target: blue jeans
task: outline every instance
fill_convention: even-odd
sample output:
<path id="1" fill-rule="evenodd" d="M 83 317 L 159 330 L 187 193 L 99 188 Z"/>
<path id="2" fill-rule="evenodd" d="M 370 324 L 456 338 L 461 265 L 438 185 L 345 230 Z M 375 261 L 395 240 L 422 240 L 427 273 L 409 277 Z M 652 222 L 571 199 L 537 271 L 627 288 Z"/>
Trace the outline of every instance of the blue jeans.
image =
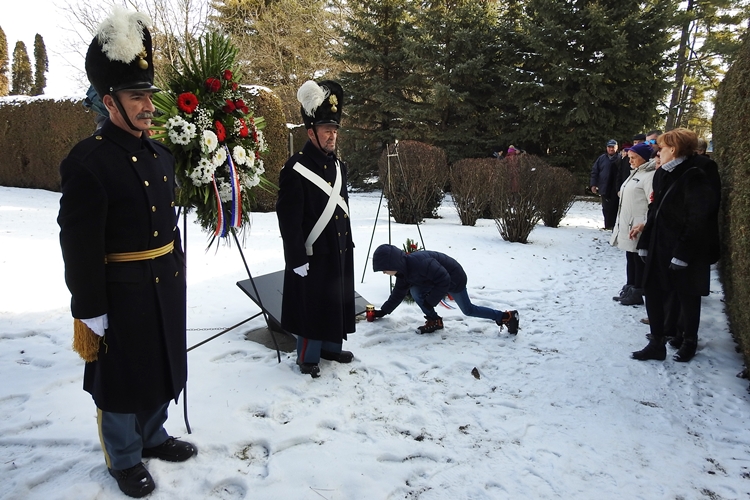
<path id="1" fill-rule="evenodd" d="M 503 312 L 485 307 L 475 305 L 470 301 L 466 287 L 459 292 L 449 292 L 464 315 L 468 316 L 494 320 L 496 322 L 502 321 Z M 434 308 L 424 302 L 424 298 L 431 290 L 417 287 L 411 287 L 410 292 L 412 297 L 428 319 L 436 319 L 439 317 Z"/>
<path id="2" fill-rule="evenodd" d="M 297 335 L 297 355 L 299 362 L 316 364 L 320 362 L 321 351 L 324 350 L 330 352 L 338 353 L 342 351 L 342 343 L 338 343 L 308 339 Z"/>

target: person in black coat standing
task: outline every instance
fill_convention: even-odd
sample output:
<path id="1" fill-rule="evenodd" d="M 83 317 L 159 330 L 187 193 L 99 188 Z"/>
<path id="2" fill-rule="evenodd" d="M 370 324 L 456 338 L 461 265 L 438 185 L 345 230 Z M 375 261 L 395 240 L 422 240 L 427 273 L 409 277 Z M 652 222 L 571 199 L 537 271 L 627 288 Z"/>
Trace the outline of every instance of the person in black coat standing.
<path id="1" fill-rule="evenodd" d="M 380 309 L 375 311 L 375 317 L 379 318 L 391 313 L 403 300 L 410 291 L 414 300 L 425 315 L 426 324 L 417 328 L 420 333 L 430 333 L 443 328 L 442 318 L 433 309 L 449 292 L 462 312 L 468 316 L 491 319 L 500 327 L 506 326 L 510 334 L 517 334 L 519 325 L 519 315 L 517 310 L 503 311 L 475 305 L 470 300 L 466 289 L 467 277 L 461 265 L 454 259 L 443 253 L 425 250 L 408 253 L 392 245 L 382 244 L 373 253 L 373 270 L 377 272 L 382 271 L 386 274 L 396 277 L 396 283 L 390 296 Z"/>
<path id="2" fill-rule="evenodd" d="M 633 358 L 640 360 L 664 360 L 666 356 L 665 333 L 675 325 L 666 325 L 671 301 L 676 301 L 683 330 L 681 345 L 674 357 L 676 361 L 687 362 L 696 354 L 697 334 L 700 320 L 701 296 L 709 295 L 710 265 L 719 259 L 718 218 L 720 183 L 715 162 L 704 156 L 695 154 L 698 136 L 690 130 L 679 128 L 660 135 L 657 142 L 662 164 L 654 176 L 653 186 L 654 198 L 649 208 L 647 221 L 638 244 L 638 252 L 645 260 L 644 287 L 651 334 L 649 344 L 643 349 L 632 354 Z"/>
<path id="3" fill-rule="evenodd" d="M 77 346 L 89 339 L 90 350 L 78 349 L 86 361 L 83 384 L 96 403 L 100 438 L 108 470 L 126 496 L 144 497 L 156 487 L 141 458 L 154 457 L 170 461 L 185 461 L 197 452 L 192 444 L 170 437 L 164 428 L 169 402 L 176 399 L 184 388 L 187 376 L 186 335 L 186 288 L 183 253 L 175 212 L 174 158 L 163 145 L 147 138 L 154 110 L 151 98 L 154 91 L 151 41 L 147 16 L 118 9 L 101 25 L 85 56 L 87 75 L 110 115 L 94 135 L 78 143 L 61 163 L 62 192 L 59 215 L 60 240 L 65 266 L 65 279 L 72 295 L 71 306 Z"/>
<path id="4" fill-rule="evenodd" d="M 590 189 L 595 194 L 601 196 L 602 210 L 604 221 L 604 229 L 608 230 L 612 230 L 616 220 L 619 201 L 617 194 L 618 185 L 616 185 L 619 174 L 619 163 L 620 157 L 617 152 L 618 144 L 616 140 L 610 139 L 606 145 L 606 152 L 598 157 L 592 166 L 590 178 Z"/>
<path id="5" fill-rule="evenodd" d="M 353 243 L 349 216 L 346 165 L 337 158 L 335 150 L 344 92 L 338 83 L 331 81 L 308 81 L 301 86 L 298 92 L 302 115 L 309 139 L 300 151 L 290 157 L 280 172 L 278 197 L 276 209 L 284 249 L 285 265 L 281 318 L 282 328 L 297 336 L 297 363 L 302 373 L 318 378 L 320 358 L 348 364 L 353 360 L 353 353 L 341 349 L 347 334 L 355 332 L 355 303 L 353 257 Z"/>

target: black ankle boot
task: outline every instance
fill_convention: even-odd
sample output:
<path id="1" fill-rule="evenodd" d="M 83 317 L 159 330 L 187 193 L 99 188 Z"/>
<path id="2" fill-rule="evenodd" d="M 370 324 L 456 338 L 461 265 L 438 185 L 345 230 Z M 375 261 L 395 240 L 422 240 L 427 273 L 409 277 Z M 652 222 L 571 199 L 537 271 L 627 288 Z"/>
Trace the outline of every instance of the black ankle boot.
<path id="1" fill-rule="evenodd" d="M 678 351 L 674 354 L 673 359 L 678 362 L 687 362 L 691 360 L 694 356 L 696 352 L 697 344 L 696 342 L 686 340 L 682 342 L 682 344 Z"/>
<path id="2" fill-rule="evenodd" d="M 683 337 L 681 336 L 676 336 L 671 338 L 668 342 L 670 346 L 676 349 L 680 349 L 683 343 Z"/>
<path id="3" fill-rule="evenodd" d="M 664 338 L 652 338 L 646 347 L 639 351 L 632 352 L 632 358 L 639 360 L 660 360 L 662 361 L 666 359 L 666 348 L 664 342 Z"/>

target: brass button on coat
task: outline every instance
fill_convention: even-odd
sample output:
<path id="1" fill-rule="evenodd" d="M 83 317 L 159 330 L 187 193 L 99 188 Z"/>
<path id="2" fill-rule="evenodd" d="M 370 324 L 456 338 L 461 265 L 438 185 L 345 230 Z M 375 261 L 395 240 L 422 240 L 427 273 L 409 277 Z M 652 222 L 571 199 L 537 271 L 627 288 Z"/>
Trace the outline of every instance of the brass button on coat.
<path id="1" fill-rule="evenodd" d="M 148 181 L 144 181 L 144 185 L 147 187 L 150 185 Z"/>
<path id="2" fill-rule="evenodd" d="M 158 231 L 154 231 L 153 236 L 156 237 L 158 236 Z"/>
<path id="3" fill-rule="evenodd" d="M 159 277 L 156 277 L 155 279 L 155 283 L 159 283 L 160 281 Z"/>
<path id="4" fill-rule="evenodd" d="M 176 202 L 172 201 L 170 206 L 173 207 L 175 206 L 175 203 Z"/>
<path id="5" fill-rule="evenodd" d="M 156 212 L 157 210 L 156 206 L 152 206 L 152 208 L 151 206 L 152 212 Z"/>
<path id="6" fill-rule="evenodd" d="M 138 160 L 136 156 L 134 156 L 131 158 L 133 162 L 137 162 Z"/>
<path id="7" fill-rule="evenodd" d="M 164 176 L 163 179 L 164 182 L 167 182 L 168 181 L 168 177 L 166 176 Z"/>

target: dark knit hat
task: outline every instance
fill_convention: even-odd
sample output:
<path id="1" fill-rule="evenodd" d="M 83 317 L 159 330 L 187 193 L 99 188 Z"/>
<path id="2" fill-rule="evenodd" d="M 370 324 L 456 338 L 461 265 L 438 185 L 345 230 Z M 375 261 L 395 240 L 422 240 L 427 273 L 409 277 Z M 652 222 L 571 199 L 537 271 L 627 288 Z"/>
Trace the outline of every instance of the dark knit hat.
<path id="1" fill-rule="evenodd" d="M 642 157 L 645 161 L 649 161 L 653 152 L 651 146 L 645 143 L 640 143 L 628 148 L 626 148 L 625 151 L 632 151 Z"/>

